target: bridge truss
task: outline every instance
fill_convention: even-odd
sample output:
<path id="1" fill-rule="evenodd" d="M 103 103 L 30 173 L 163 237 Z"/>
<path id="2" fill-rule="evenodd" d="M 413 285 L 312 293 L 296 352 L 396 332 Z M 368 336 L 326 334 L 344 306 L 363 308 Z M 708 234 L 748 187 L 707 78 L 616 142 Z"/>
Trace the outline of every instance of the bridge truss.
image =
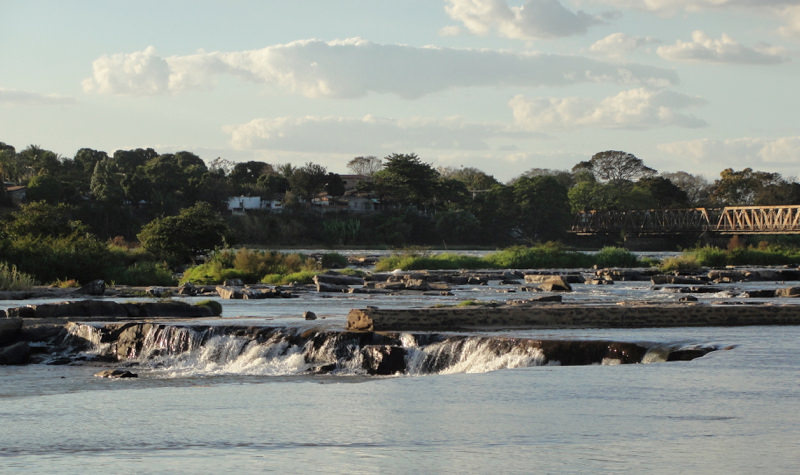
<path id="1" fill-rule="evenodd" d="M 582 235 L 627 233 L 641 236 L 658 235 L 700 234 L 706 232 L 725 234 L 800 234 L 800 205 L 782 205 L 778 206 L 753 206 L 714 208 L 664 209 L 609 211 L 590 211 L 577 214 L 570 232 Z"/>

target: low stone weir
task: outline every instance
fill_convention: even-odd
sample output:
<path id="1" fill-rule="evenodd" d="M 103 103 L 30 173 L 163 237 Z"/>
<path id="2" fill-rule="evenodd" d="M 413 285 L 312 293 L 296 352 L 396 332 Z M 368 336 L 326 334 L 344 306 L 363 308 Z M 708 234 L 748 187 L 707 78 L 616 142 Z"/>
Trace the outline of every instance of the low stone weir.
<path id="1" fill-rule="evenodd" d="M 800 325 L 800 305 L 715 305 L 686 303 L 680 304 L 582 305 L 578 304 L 544 304 L 525 306 L 427 308 L 413 309 L 380 309 L 376 308 L 352 309 L 348 315 L 347 330 L 354 331 L 467 331 L 514 328 L 629 328 L 712 326 L 777 325 Z"/>
<path id="2" fill-rule="evenodd" d="M 85 320 L 96 317 L 117 319 L 159 317 L 190 318 L 210 317 L 219 314 L 209 305 L 192 305 L 184 302 L 176 301 L 148 302 L 130 302 L 120 303 L 109 300 L 78 300 L 53 303 L 40 304 L 9 308 L 1 317 L 35 319 L 62 318 L 78 317 Z"/>
<path id="3" fill-rule="evenodd" d="M 120 366 L 134 375 L 143 372 L 154 377 L 182 377 L 228 375 L 292 375 L 315 374 L 351 375 L 411 375 L 491 371 L 499 369 L 545 365 L 631 364 L 695 359 L 717 349 L 715 346 L 598 340 L 548 340 L 487 335 L 405 332 L 351 332 L 317 328 L 219 325 L 172 324 L 140 321 L 96 324 L 70 322 L 39 331 L 45 338 L 37 342 L 34 334 L 29 334 L 32 353 L 27 362 L 51 364 L 97 363 Z"/>

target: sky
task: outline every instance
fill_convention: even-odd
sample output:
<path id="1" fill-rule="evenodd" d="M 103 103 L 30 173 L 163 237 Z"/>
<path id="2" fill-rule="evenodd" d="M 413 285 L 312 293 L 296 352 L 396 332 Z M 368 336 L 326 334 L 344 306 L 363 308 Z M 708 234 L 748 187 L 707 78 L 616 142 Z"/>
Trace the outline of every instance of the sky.
<path id="1" fill-rule="evenodd" d="M 506 181 L 533 168 L 567 169 L 603 150 L 620 150 L 632 153 L 660 172 L 686 171 L 713 179 L 725 168 L 773 171 L 792 179 L 800 174 L 800 0 L 260 0 L 137 0 L 0 0 L 0 140 L 21 150 L 32 143 L 70 158 L 83 146 L 104 151 L 151 147 L 162 153 L 188 150 L 209 161 L 219 157 L 236 162 L 252 160 L 299 165 L 319 162 L 333 172 L 347 173 L 347 162 L 357 156 L 414 153 L 435 167 L 475 167 Z"/>

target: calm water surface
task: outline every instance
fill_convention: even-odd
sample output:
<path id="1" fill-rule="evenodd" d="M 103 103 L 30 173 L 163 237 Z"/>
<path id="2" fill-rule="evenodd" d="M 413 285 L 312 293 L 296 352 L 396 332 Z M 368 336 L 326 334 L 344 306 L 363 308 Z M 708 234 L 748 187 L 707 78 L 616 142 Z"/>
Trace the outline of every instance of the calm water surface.
<path id="1" fill-rule="evenodd" d="M 502 334 L 549 338 L 605 338 L 629 341 L 678 342 L 734 346 L 730 350 L 713 352 L 694 361 L 631 365 L 570 367 L 544 366 L 457 374 L 395 377 L 262 375 L 190 373 L 144 372 L 135 380 L 95 379 L 96 366 L 50 366 L 0 367 L 0 472 L 73 473 L 101 472 L 142 473 L 296 472 L 301 473 L 574 473 L 645 472 L 668 473 L 796 473 L 800 456 L 800 327 L 771 327 L 521 331 Z M 366 302 L 344 298 L 322 298 L 315 295 L 300 299 L 226 305 L 226 316 L 248 315 L 253 322 L 300 323 L 296 315 L 307 309 L 326 316 L 325 325 L 340 325 L 348 309 Z M 611 299 L 616 295 L 646 299 L 672 299 L 676 296 L 649 292 L 647 283 L 632 283 L 611 289 L 581 288 L 570 298 Z M 470 293 L 488 299 L 500 295 L 496 289 L 462 289 L 452 298 L 458 300 Z M 396 305 L 412 305 L 416 296 Z"/>

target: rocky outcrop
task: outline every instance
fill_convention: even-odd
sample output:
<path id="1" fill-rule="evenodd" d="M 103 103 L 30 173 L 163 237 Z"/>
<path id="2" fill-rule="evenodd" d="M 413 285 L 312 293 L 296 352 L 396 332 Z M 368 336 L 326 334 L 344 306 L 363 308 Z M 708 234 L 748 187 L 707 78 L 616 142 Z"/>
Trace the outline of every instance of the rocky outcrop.
<path id="1" fill-rule="evenodd" d="M 585 279 L 580 273 L 554 274 L 526 273 L 523 280 L 527 283 L 539 284 L 554 280 L 560 280 L 568 284 L 571 283 L 584 283 Z"/>
<path id="2" fill-rule="evenodd" d="M 640 269 L 618 268 L 605 268 L 594 271 L 597 278 L 608 278 L 614 281 L 648 281 L 654 275 L 658 273 L 658 271 L 654 269 Z"/>
<path id="3" fill-rule="evenodd" d="M 651 283 L 655 285 L 671 284 L 688 285 L 700 285 L 708 283 L 709 278 L 702 277 L 668 274 L 664 274 L 660 275 L 655 275 L 651 277 Z"/>
<path id="4" fill-rule="evenodd" d="M 222 299 L 253 300 L 276 298 L 291 298 L 296 296 L 290 292 L 275 288 L 260 288 L 244 287 L 222 286 L 216 286 L 216 294 Z"/>

